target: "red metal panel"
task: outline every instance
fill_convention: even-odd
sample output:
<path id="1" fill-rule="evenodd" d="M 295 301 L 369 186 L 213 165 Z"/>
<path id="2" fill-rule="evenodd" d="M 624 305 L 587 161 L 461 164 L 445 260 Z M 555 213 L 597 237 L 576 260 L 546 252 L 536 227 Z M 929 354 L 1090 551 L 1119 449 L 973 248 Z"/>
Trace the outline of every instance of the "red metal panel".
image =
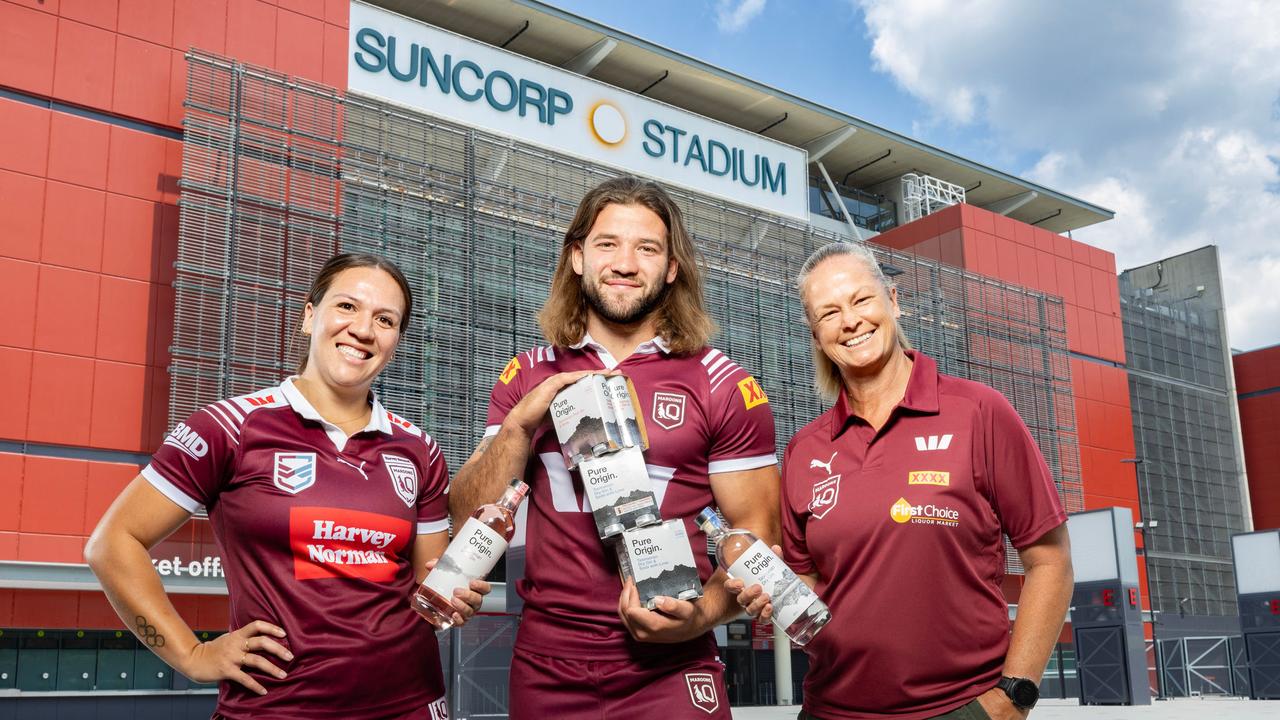
<path id="1" fill-rule="evenodd" d="M 1056 275 L 1059 294 L 1067 303 L 1077 304 L 1078 294 L 1076 288 L 1073 262 L 1061 257 L 1055 256 L 1054 260 L 1056 267 Z"/>
<path id="2" fill-rule="evenodd" d="M 48 178 L 100 190 L 104 188 L 106 183 L 109 124 L 55 111 L 51 116 L 48 164 L 47 168 Z"/>
<path id="3" fill-rule="evenodd" d="M 177 257 L 178 223 L 179 218 L 178 209 L 175 205 L 166 204 L 161 207 L 161 229 L 157 251 L 156 277 L 158 282 L 165 285 L 172 285 L 175 278 L 175 265 Z"/>
<path id="4" fill-rule="evenodd" d="M 276 4 L 280 7 L 282 11 L 287 11 L 323 21 L 324 20 L 326 8 L 324 3 L 313 0 L 276 0 Z"/>
<path id="5" fill-rule="evenodd" d="M 48 153 L 50 114 L 48 110 L 6 99 L 0 97 L 0 168 L 42 177 L 46 174 Z"/>
<path id="6" fill-rule="evenodd" d="M 1015 244 L 1018 263 L 1018 283 L 1031 289 L 1044 290 L 1043 286 L 1038 276 L 1036 253 L 1034 248 L 1019 244 Z"/>
<path id="7" fill-rule="evenodd" d="M 79 600 L 78 611 L 75 625 L 77 629 L 94 630 L 108 630 L 127 629 L 102 592 L 79 592 Z"/>
<path id="8" fill-rule="evenodd" d="M 18 534 L 18 561 L 34 562 L 83 563 L 83 549 L 86 538 L 78 534 L 72 535 L 24 532 Z M 84 510 L 80 506 L 76 516 L 82 516 Z M 30 479 L 30 472 L 26 477 Z"/>
<path id="9" fill-rule="evenodd" d="M 161 123 L 167 122 L 170 84 L 170 49 L 164 46 L 122 35 L 117 38 L 115 82 L 112 103 L 112 112 L 150 122 Z"/>
<path id="10" fill-rule="evenodd" d="M 1072 268 L 1076 292 L 1076 302 L 1082 309 L 1095 310 L 1095 302 L 1093 290 L 1092 271 L 1087 265 L 1073 261 Z"/>
<path id="11" fill-rule="evenodd" d="M 226 54 L 243 62 L 269 67 L 276 66 L 277 7 L 257 0 L 230 0 L 228 4 L 227 25 Z"/>
<path id="12" fill-rule="evenodd" d="M 162 199 L 162 175 L 164 171 L 167 144 L 175 141 L 118 126 L 111 127 L 107 190 L 143 199 L 158 201 Z"/>
<path id="13" fill-rule="evenodd" d="M 65 628 L 73 623 L 78 613 L 78 593 L 69 591 L 28 590 L 15 590 L 11 623 L 12 627 L 41 629 L 50 628 Z"/>
<path id="14" fill-rule="evenodd" d="M 25 459 L 19 530 L 23 533 L 41 533 L 63 535 L 80 535 L 84 523 L 84 509 L 87 481 L 87 461 L 61 458 L 53 458 L 28 455 Z"/>
<path id="15" fill-rule="evenodd" d="M 989 211 L 979 208 L 973 206 L 971 215 L 972 227 L 977 231 L 994 236 L 995 231 L 994 226 L 994 214 Z"/>
<path id="16" fill-rule="evenodd" d="M 9 560 L 17 560 L 18 555 L 17 551 L 19 534 L 15 532 L 0 532 L 0 559 Z M 12 591 L 4 590 L 0 592 L 0 614 L 12 611 Z M 6 592 L 11 594 L 6 596 Z"/>
<path id="17" fill-rule="evenodd" d="M 101 269 L 103 226 L 105 215 L 105 195 L 103 191 L 49 180 L 46 186 L 46 197 L 41 246 L 41 261 L 47 264 L 95 272 Z"/>
<path id="18" fill-rule="evenodd" d="M 37 305 L 37 294 L 39 265 L 18 259 L 0 258 L 0 287 L 4 287 L 7 300 L 13 304 L 5 322 L 0 324 L 0 345 L 29 349 L 33 345 L 35 333 L 35 309 Z"/>
<path id="19" fill-rule="evenodd" d="M 1079 309 L 1070 302 L 1064 305 L 1068 346 L 1069 350 L 1075 352 L 1083 352 L 1082 347 L 1082 339 L 1081 330 L 1079 326 Z"/>
<path id="20" fill-rule="evenodd" d="M 49 95 L 52 91 L 58 18 L 48 13 L 0 2 L 0 85 L 42 95 Z"/>
<path id="21" fill-rule="evenodd" d="M 324 67 L 322 83 L 345 91 L 347 87 L 347 64 L 348 30 L 345 26 L 326 24 L 324 28 L 324 55 L 323 59 Z"/>
<path id="22" fill-rule="evenodd" d="M 996 214 L 993 218 L 994 224 L 994 233 L 997 237 L 1018 242 L 1016 226 L 1024 224 L 1005 216 Z"/>
<path id="23" fill-rule="evenodd" d="M 0 406 L 0 438 L 16 440 L 26 440 L 29 402 L 31 388 L 31 377 L 32 354 L 31 350 L 0 346 L 0 394 L 5 400 Z M 16 497 L 5 493 L 1 497 Z"/>
<path id="24" fill-rule="evenodd" d="M 4 502 L 0 502 L 0 531 L 12 532 L 19 530 L 20 514 L 20 503 L 23 473 L 24 455 L 12 453 L 0 453 L 0 497 L 6 498 Z M 0 363 L 3 363 L 3 355 L 0 354 Z M 0 348 L 1 354 L 6 349 Z"/>
<path id="25" fill-rule="evenodd" d="M 185 59 L 185 50 L 171 50 L 170 62 L 169 88 L 167 104 L 167 123 L 175 127 L 180 126 L 185 113 L 182 103 L 186 98 L 187 63 Z"/>
<path id="26" fill-rule="evenodd" d="M 325 21 L 346 29 L 349 24 L 349 16 L 350 4 L 349 0 L 325 0 Z"/>
<path id="27" fill-rule="evenodd" d="M 1040 289 L 1044 292 L 1060 297 L 1060 292 L 1057 275 L 1056 262 L 1052 254 L 1036 249 L 1035 258 L 1037 269 L 1037 277 Z"/>
<path id="28" fill-rule="evenodd" d="M 182 142 L 166 142 L 164 169 L 161 181 L 161 186 L 164 202 L 175 206 L 180 196 L 180 189 L 178 183 L 182 175 L 183 149 Z"/>
<path id="29" fill-rule="evenodd" d="M 83 532 L 86 536 L 91 533 L 106 510 L 115 499 L 140 472 L 140 467 L 127 464 L 99 462 L 89 462 L 85 514 Z"/>
<path id="30" fill-rule="evenodd" d="M 43 211 L 45 191 L 45 181 L 41 178 L 0 169 L 0 256 L 34 261 L 39 259 L 39 247 L 43 224 Z"/>
<path id="31" fill-rule="evenodd" d="M 59 16 L 114 32 L 117 26 L 118 0 L 60 0 Z"/>
<path id="32" fill-rule="evenodd" d="M 153 310 L 153 294 L 151 285 L 144 281 L 104 276 L 101 281 L 98 311 L 98 339 L 95 357 L 103 359 L 140 365 L 150 361 L 151 342 L 150 332 Z"/>
<path id="33" fill-rule="evenodd" d="M 195 48 L 219 54 L 226 54 L 227 0 L 174 0 L 173 48 L 184 51 Z"/>
<path id="34" fill-rule="evenodd" d="M 92 273 L 44 265 L 40 267 L 36 309 L 36 323 L 33 347 L 38 350 L 92 357 L 96 345 L 97 307 L 99 292 L 100 276 Z"/>
<path id="35" fill-rule="evenodd" d="M 174 5 L 173 0 L 119 0 L 118 31 L 122 34 L 164 46 L 169 47 L 173 39 Z"/>
<path id="36" fill-rule="evenodd" d="M 170 378 L 167 370 L 162 367 L 150 367 L 151 387 L 149 397 L 151 405 L 148 417 L 148 435 L 144 439 L 143 452 L 152 453 L 157 449 L 170 428 L 170 424 L 168 416 L 168 405 L 170 389 Z"/>
<path id="37" fill-rule="evenodd" d="M 113 32 L 63 18 L 58 21 L 57 45 L 54 69 L 53 95 L 64 101 L 101 109 L 110 109 L 114 70 L 116 36 Z"/>
<path id="38" fill-rule="evenodd" d="M 52 15 L 56 16 L 59 11 L 60 0 L 1 0 L 4 2 L 14 3 Z"/>
<path id="39" fill-rule="evenodd" d="M 90 436 L 90 444 L 95 447 L 134 451 L 141 451 L 146 439 L 149 383 L 148 367 L 141 365 L 118 363 L 98 360 L 95 364 Z"/>
<path id="40" fill-rule="evenodd" d="M 155 266 L 161 226 L 161 205 L 157 203 L 108 192 L 105 207 L 105 223 L 102 244 L 102 273 L 142 281 L 152 280 L 156 273 Z"/>
<path id="41" fill-rule="evenodd" d="M 984 240 L 990 242 L 994 245 L 999 273 L 998 277 L 1006 282 L 1019 283 L 1019 271 L 1016 244 L 1011 240 L 996 237 L 994 235 L 985 237 Z"/>
<path id="42" fill-rule="evenodd" d="M 73 445 L 85 445 L 89 442 L 90 400 L 92 393 L 93 359 L 37 352 L 33 354 L 30 388 L 30 407 L 26 438 L 31 441 Z"/>
<path id="43" fill-rule="evenodd" d="M 11 589 L 0 589 L 0 627 L 12 627 L 13 598 L 15 591 Z M 5 552 L 7 546 L 11 543 L 14 549 L 13 555 L 16 556 L 16 536 L 7 537 L 9 533 L 0 533 L 0 559 L 10 559 L 10 555 Z"/>

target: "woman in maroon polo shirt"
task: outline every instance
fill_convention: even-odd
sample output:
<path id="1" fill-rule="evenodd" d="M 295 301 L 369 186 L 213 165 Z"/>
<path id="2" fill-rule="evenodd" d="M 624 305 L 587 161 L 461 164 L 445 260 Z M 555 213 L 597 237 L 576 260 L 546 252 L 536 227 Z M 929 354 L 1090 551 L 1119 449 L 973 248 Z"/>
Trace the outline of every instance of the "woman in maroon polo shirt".
<path id="1" fill-rule="evenodd" d="M 413 298 L 406 278 L 394 264 L 374 255 L 344 254 L 327 261 L 309 291 L 299 331 L 310 340 L 298 374 L 277 385 L 209 404 L 175 427 L 140 474 L 107 510 L 86 547 L 86 557 L 123 622 L 157 655 L 186 676 L 201 682 L 221 681 L 215 718 L 437 719 L 448 716 L 434 630 L 411 610 L 407 597 L 448 543 L 448 472 L 438 444 L 411 423 L 386 410 L 370 388 L 392 358 L 409 323 Z M 147 552 L 202 507 L 207 510 L 223 561 L 230 603 L 231 632 L 201 643 L 171 604 Z M 477 580 L 454 599 L 458 623 L 473 615 L 489 585 Z"/>
<path id="2" fill-rule="evenodd" d="M 833 619 L 805 648 L 811 657 L 801 718 L 1000 719 L 1025 718 L 1038 696 L 1037 685 L 1060 630 L 1073 585 L 1064 514 L 1049 470 L 1021 419 L 1001 394 L 985 385 L 941 374 L 932 358 L 910 349 L 900 328 L 896 288 L 886 279 L 872 253 L 861 245 L 834 243 L 819 249 L 806 262 L 797 281 L 814 347 L 817 388 L 834 406 L 796 434 L 784 455 L 781 513 L 786 561 L 829 605 Z M 1011 638 L 1003 591 L 1005 533 L 1019 550 L 1026 574 Z M 768 618 L 773 610 L 759 585 L 740 590 L 739 601 L 753 616 Z"/>

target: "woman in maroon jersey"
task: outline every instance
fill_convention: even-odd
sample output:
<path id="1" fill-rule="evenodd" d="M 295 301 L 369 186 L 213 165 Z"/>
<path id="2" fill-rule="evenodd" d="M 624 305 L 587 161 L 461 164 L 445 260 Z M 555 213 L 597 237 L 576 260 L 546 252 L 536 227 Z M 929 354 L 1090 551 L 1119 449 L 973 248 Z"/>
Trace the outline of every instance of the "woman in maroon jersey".
<path id="1" fill-rule="evenodd" d="M 1050 473 L 1029 432 L 1005 397 L 988 386 L 939 373 L 932 358 L 910 349 L 899 326 L 897 294 L 867 247 L 837 242 L 817 250 L 804 265 L 797 281 L 813 345 L 818 390 L 835 406 L 795 434 L 783 458 L 782 518 L 784 559 L 828 603 L 833 619 L 804 649 L 811 655 L 801 719 L 889 718 L 1024 719 L 1038 697 L 1037 683 L 1056 641 L 1070 597 L 1072 577 L 1064 514 Z M 1026 573 L 1011 637 L 1003 592 L 1004 534 L 1018 548 Z M 760 586 L 730 581 L 747 613 L 767 620 L 773 610 Z"/>
<path id="2" fill-rule="evenodd" d="M 107 511 L 86 546 L 86 558 L 125 624 L 163 660 L 194 681 L 221 683 L 216 717 L 435 718 L 448 717 L 435 632 L 411 611 L 407 596 L 447 546 L 447 469 L 439 447 L 422 431 L 382 407 L 370 387 L 393 356 L 411 318 L 412 294 L 403 273 L 391 262 L 373 255 L 343 254 L 330 259 L 317 276 L 307 298 L 300 330 L 310 341 L 298 373 L 275 386 L 210 404 L 176 426 L 144 469 Z M 230 601 L 231 632 L 201 643 L 171 604 L 147 551 L 205 507 L 223 558 Z M 474 580 L 469 591 L 458 590 L 455 604 L 459 624 L 476 612 L 489 584 Z"/>

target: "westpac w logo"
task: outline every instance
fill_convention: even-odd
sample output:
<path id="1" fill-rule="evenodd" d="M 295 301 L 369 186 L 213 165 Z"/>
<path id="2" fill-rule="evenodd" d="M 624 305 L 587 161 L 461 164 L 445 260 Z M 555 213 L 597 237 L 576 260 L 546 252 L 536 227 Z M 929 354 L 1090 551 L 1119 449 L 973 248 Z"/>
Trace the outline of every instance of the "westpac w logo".
<path id="1" fill-rule="evenodd" d="M 947 450 L 953 437 L 952 433 L 939 436 L 933 435 L 927 436 L 915 436 L 916 449 L 921 452 L 939 450 Z"/>

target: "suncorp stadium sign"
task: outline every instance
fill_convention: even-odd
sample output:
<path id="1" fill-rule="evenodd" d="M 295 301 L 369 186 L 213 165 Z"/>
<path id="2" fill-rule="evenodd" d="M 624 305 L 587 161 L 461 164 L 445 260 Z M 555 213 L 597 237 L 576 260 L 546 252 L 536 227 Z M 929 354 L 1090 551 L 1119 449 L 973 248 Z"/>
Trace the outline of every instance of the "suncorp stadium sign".
<path id="1" fill-rule="evenodd" d="M 462 37 L 388 11 L 355 2 L 351 7 L 348 67 L 349 89 L 466 124 L 776 213 L 807 220 L 806 157 L 802 150 Z"/>

